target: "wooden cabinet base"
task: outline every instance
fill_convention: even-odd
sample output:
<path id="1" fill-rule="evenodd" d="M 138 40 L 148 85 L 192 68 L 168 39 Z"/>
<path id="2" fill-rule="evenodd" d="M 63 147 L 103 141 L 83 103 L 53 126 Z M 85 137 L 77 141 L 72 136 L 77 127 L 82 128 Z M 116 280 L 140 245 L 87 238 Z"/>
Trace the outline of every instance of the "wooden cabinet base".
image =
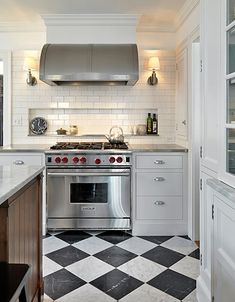
<path id="1" fill-rule="evenodd" d="M 30 265 L 30 271 L 27 284 L 29 299 L 30 302 L 37 302 L 41 301 L 43 288 L 42 267 L 42 185 L 42 177 L 39 175 L 2 204 L 0 208 L 0 261 L 5 261 L 9 263 L 25 263 Z"/>

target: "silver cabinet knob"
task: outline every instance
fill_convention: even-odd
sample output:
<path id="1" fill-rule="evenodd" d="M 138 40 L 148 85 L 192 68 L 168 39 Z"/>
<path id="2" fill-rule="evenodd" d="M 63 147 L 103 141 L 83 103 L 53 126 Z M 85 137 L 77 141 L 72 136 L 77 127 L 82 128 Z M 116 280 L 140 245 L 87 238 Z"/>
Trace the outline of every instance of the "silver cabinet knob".
<path id="1" fill-rule="evenodd" d="M 16 165 L 24 165 L 24 161 L 20 160 L 15 160 L 13 163 Z"/>
<path id="2" fill-rule="evenodd" d="M 155 201 L 154 204 L 160 206 L 164 205 L 166 203 L 163 201 Z"/>
<path id="3" fill-rule="evenodd" d="M 157 160 L 153 162 L 156 164 L 160 164 L 161 165 L 166 163 L 162 160 Z"/>
<path id="4" fill-rule="evenodd" d="M 183 119 L 182 124 L 186 125 L 186 120 L 184 120 Z"/>
<path id="5" fill-rule="evenodd" d="M 158 177 L 154 178 L 154 181 L 165 181 L 165 178 L 163 177 Z"/>

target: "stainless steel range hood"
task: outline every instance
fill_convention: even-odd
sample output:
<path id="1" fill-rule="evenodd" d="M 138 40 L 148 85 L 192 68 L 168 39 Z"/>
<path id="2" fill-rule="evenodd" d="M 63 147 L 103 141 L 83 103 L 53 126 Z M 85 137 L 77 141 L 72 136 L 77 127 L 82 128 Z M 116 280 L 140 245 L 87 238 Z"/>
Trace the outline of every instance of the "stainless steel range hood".
<path id="1" fill-rule="evenodd" d="M 45 44 L 42 50 L 40 60 L 40 70 L 39 79 L 50 85 L 125 85 L 132 86 L 139 80 L 138 53 L 136 44 Z"/>

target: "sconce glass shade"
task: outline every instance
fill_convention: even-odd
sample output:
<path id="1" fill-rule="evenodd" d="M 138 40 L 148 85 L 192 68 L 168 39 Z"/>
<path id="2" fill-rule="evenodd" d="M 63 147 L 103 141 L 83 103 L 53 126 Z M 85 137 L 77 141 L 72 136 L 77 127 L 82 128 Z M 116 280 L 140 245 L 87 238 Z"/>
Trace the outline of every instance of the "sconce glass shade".
<path id="1" fill-rule="evenodd" d="M 28 71 L 28 76 L 26 80 L 27 84 L 31 86 L 33 86 L 37 84 L 37 78 L 32 75 L 31 70 L 37 70 L 37 65 L 36 61 L 33 57 L 29 57 L 24 60 L 24 64 L 23 69 L 27 71 Z"/>
<path id="2" fill-rule="evenodd" d="M 152 70 L 152 74 L 148 79 L 148 81 L 147 81 L 149 85 L 156 85 L 158 82 L 158 77 L 157 79 L 155 70 L 160 70 L 160 66 L 159 59 L 158 57 L 151 57 L 148 62 L 148 69 L 151 70 Z"/>
<path id="3" fill-rule="evenodd" d="M 148 62 L 148 69 L 150 70 L 154 70 L 152 69 L 156 70 L 160 70 L 160 66 L 159 59 L 158 57 L 150 57 L 149 61 Z"/>

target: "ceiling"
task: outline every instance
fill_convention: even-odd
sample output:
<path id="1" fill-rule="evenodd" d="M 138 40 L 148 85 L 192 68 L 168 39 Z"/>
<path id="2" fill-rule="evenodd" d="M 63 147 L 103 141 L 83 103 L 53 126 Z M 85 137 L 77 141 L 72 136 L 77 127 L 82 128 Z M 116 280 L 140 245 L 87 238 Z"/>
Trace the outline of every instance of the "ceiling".
<path id="1" fill-rule="evenodd" d="M 43 14 L 140 14 L 139 23 L 139 27 L 152 26 L 161 26 L 169 27 L 174 26 L 174 22 L 178 12 L 187 0 L 41 0 L 37 1 L 27 0 L 0 0 L 1 7 L 0 16 L 0 22 L 42 22 L 40 15 Z"/>

